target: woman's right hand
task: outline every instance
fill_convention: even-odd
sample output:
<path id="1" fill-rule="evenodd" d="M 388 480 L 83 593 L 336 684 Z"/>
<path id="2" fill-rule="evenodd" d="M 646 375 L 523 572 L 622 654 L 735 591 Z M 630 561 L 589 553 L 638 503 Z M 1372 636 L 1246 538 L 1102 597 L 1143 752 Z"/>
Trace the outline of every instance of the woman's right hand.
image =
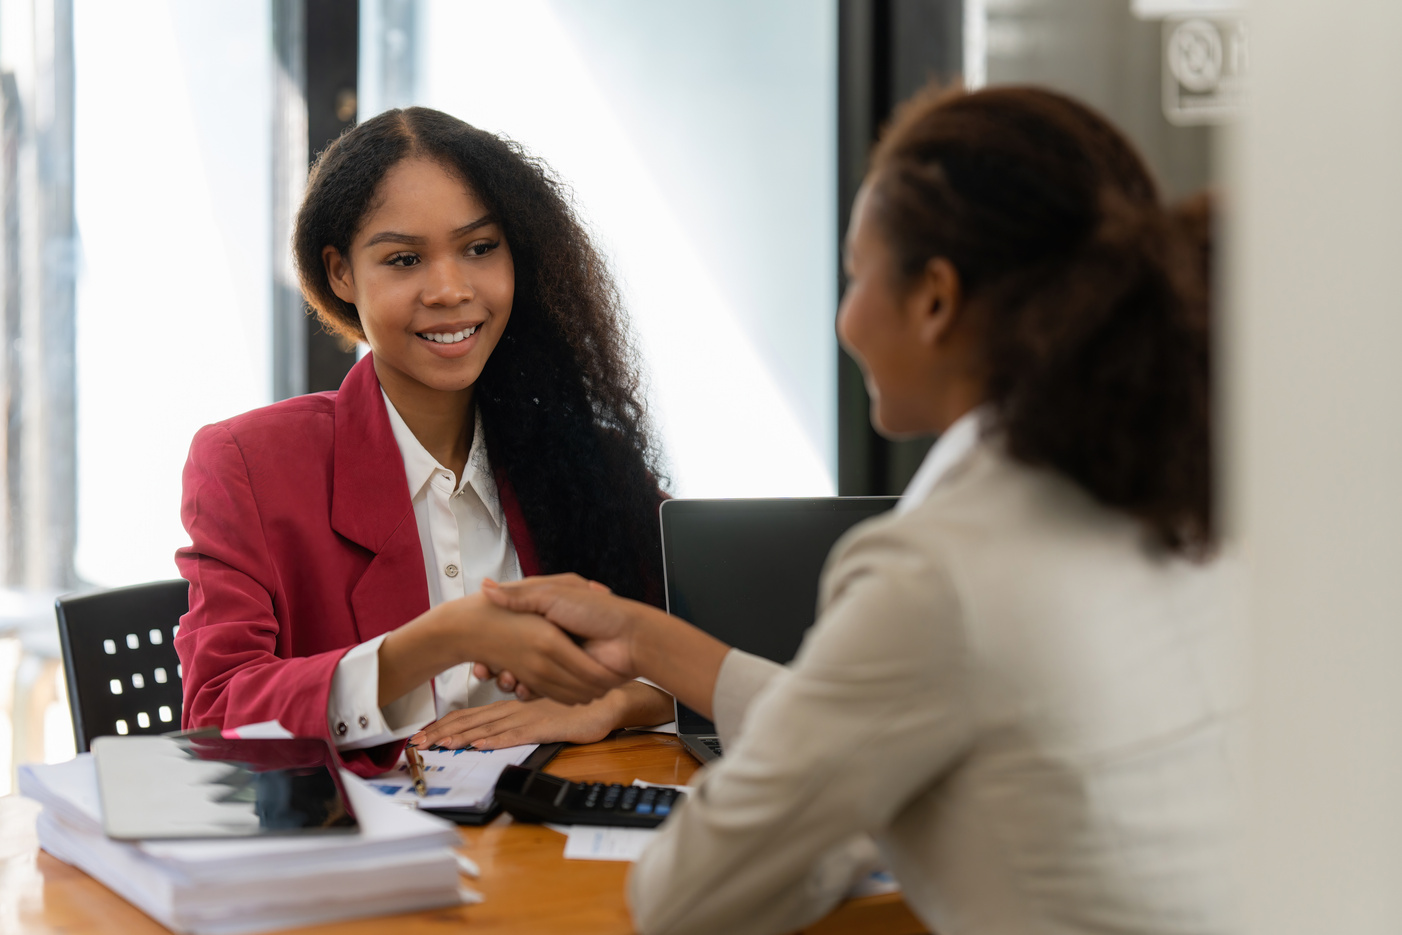
<path id="1" fill-rule="evenodd" d="M 709 717 L 713 709 L 713 697 L 719 670 L 731 647 L 694 626 L 646 604 L 614 596 L 604 587 L 572 574 L 531 578 L 505 584 L 484 583 L 483 595 L 504 609 L 535 614 L 583 639 L 585 651 L 621 678 L 646 677 L 689 707 Z"/>
<path id="2" fill-rule="evenodd" d="M 584 704 L 602 696 L 623 679 L 584 651 L 562 631 L 536 614 L 514 612 L 477 593 L 443 603 L 387 634 L 379 649 L 379 702 L 382 707 L 454 665 L 468 661 L 482 662 L 496 671 L 510 670 L 532 693 L 568 704 Z"/>
<path id="3" fill-rule="evenodd" d="M 632 640 L 636 608 L 644 605 L 612 595 L 604 585 L 587 580 L 575 573 L 536 577 L 507 583 L 484 581 L 483 594 L 499 607 L 516 612 L 539 615 L 559 627 L 585 639 L 584 647 L 587 653 L 622 679 L 634 678 L 636 674 Z M 501 675 L 503 667 L 520 682 L 535 690 L 525 674 L 509 666 L 490 668 Z"/>
<path id="4" fill-rule="evenodd" d="M 473 631 L 473 659 L 488 666 L 494 671 L 508 671 L 533 694 L 569 704 L 582 704 L 592 701 L 618 685 L 623 679 L 606 665 L 594 659 L 558 628 L 531 611 L 518 612 L 479 593 L 449 603 L 463 605 L 452 612 L 463 614 Z"/>

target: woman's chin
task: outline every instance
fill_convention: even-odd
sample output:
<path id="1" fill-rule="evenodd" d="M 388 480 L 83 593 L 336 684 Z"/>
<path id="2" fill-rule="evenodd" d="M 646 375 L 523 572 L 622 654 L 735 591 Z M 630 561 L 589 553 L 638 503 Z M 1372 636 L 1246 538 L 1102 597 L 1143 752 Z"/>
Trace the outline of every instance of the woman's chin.
<path id="1" fill-rule="evenodd" d="M 880 436 L 890 441 L 905 441 L 939 433 L 939 427 L 931 424 L 928 417 L 906 412 L 893 412 L 882 406 L 879 399 L 873 399 L 870 415 L 870 421 L 873 428 Z"/>

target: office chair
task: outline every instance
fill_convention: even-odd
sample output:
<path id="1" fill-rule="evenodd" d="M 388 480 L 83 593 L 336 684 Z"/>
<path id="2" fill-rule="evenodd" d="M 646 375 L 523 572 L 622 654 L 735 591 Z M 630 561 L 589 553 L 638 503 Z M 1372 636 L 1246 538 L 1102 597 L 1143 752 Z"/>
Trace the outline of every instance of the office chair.
<path id="1" fill-rule="evenodd" d="M 181 667 L 173 643 L 181 616 L 188 611 L 188 582 L 177 579 L 58 598 L 55 605 L 77 752 L 87 751 L 93 738 L 106 735 L 157 734 L 180 729 L 182 700 Z"/>

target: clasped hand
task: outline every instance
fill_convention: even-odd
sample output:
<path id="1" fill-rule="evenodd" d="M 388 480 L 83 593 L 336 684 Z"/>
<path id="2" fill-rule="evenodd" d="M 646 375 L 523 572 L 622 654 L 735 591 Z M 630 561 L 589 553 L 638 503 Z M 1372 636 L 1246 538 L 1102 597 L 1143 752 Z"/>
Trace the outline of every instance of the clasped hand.
<path id="1" fill-rule="evenodd" d="M 537 615 L 577 638 L 587 654 L 618 676 L 620 681 L 636 677 L 632 644 L 632 602 L 613 596 L 606 586 L 571 573 L 537 577 L 501 584 L 489 579 L 484 580 L 482 594 L 494 604 L 510 611 Z M 526 684 L 509 670 L 494 671 L 488 666 L 478 662 L 473 669 L 480 679 L 495 678 L 503 691 L 513 692 L 523 701 L 539 696 L 554 697 L 548 686 Z"/>
<path id="2" fill-rule="evenodd" d="M 485 663 L 476 663 L 473 670 L 479 679 L 495 678 L 503 691 L 514 691 L 519 699 L 454 711 L 427 726 L 410 739 L 416 746 L 436 745 L 490 749 L 526 743 L 562 740 L 584 744 L 602 739 L 616 726 L 621 707 L 629 704 L 626 693 L 610 692 L 611 701 L 580 705 L 558 688 L 567 680 L 550 676 L 550 665 L 561 661 L 534 658 L 521 679 L 505 668 L 495 672 Z M 503 585 L 485 581 L 482 594 L 500 609 L 531 616 L 558 635 L 552 624 L 573 633 L 594 664 L 623 682 L 632 674 L 627 611 L 630 602 L 612 596 L 606 587 L 573 574 L 535 578 Z M 634 684 L 646 696 L 656 690 Z"/>

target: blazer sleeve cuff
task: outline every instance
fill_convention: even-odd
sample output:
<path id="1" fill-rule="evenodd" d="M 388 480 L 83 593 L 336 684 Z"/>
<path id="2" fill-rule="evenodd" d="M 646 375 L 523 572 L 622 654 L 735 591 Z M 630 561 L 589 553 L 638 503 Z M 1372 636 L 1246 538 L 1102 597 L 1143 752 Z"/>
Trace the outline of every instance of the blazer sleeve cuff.
<path id="1" fill-rule="evenodd" d="M 327 722 L 331 738 L 338 749 L 344 751 L 364 749 L 406 738 L 435 718 L 434 688 L 428 682 L 382 708 L 378 704 L 378 651 L 384 635 L 351 647 L 340 660 L 333 674 L 327 708 Z"/>
<path id="2" fill-rule="evenodd" d="M 713 696 L 713 719 L 723 747 L 729 747 L 739 735 L 746 714 L 755 696 L 786 670 L 781 664 L 732 648 L 725 657 L 719 670 Z"/>

